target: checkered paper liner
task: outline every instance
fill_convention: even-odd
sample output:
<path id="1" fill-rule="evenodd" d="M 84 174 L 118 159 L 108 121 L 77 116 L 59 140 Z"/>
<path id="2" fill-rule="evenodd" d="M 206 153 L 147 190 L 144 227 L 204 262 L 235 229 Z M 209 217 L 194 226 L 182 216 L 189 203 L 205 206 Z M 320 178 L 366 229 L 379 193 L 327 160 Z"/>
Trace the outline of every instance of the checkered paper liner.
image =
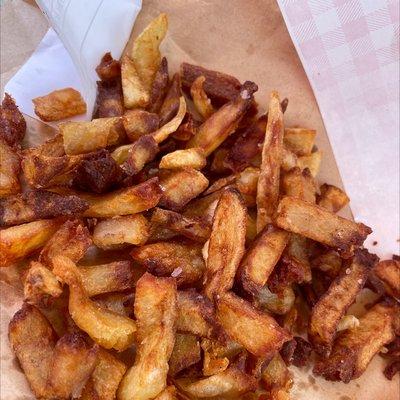
<path id="1" fill-rule="evenodd" d="M 356 220 L 364 221 L 374 229 L 367 245 L 378 240 L 379 246 L 373 249 L 384 255 L 399 253 L 399 70 L 399 0 L 278 0 L 286 24 L 315 94 L 333 149 L 346 191 L 351 199 L 351 207 Z"/>

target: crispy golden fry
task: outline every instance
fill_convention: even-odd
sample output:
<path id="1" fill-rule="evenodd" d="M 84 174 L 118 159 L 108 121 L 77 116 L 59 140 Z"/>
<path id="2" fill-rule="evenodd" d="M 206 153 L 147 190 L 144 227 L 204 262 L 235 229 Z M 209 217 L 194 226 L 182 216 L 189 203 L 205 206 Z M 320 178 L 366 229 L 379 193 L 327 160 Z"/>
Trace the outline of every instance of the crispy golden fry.
<path id="1" fill-rule="evenodd" d="M 97 361 L 98 345 L 90 345 L 86 342 L 85 337 L 82 333 L 68 333 L 61 337 L 56 344 L 51 361 L 48 379 L 48 384 L 51 389 L 53 398 L 66 399 L 79 397 L 82 390 L 95 368 Z"/>
<path id="2" fill-rule="evenodd" d="M 362 245 L 366 237 L 372 232 L 370 228 L 361 223 L 357 223 L 340 217 L 322 208 L 304 201 L 290 197 L 284 197 L 279 204 L 275 221 L 278 226 L 288 231 L 299 234 L 331 247 L 336 248 L 340 251 L 346 254 L 351 253 L 354 247 Z"/>
<path id="3" fill-rule="evenodd" d="M 220 190 L 209 195 L 192 200 L 185 208 L 182 215 L 194 218 L 202 218 L 205 223 L 211 224 L 213 219 L 214 212 L 218 202 L 224 190 Z"/>
<path id="4" fill-rule="evenodd" d="M 317 176 L 319 171 L 322 158 L 322 152 L 318 150 L 310 154 L 310 155 L 298 157 L 297 161 L 297 165 L 303 170 L 307 167 L 310 171 L 312 176 L 315 177 Z"/>
<path id="5" fill-rule="evenodd" d="M 283 174 L 282 183 L 281 181 L 283 194 L 303 200 L 312 203 L 316 203 L 316 198 L 317 186 L 315 180 L 308 169 L 302 171 L 297 166 L 289 171 Z"/>
<path id="6" fill-rule="evenodd" d="M 18 176 L 20 169 L 20 157 L 17 151 L 12 149 L 4 140 L 0 138 L 0 197 L 1 197 L 18 193 L 21 190 Z"/>
<path id="7" fill-rule="evenodd" d="M 195 335 L 189 334 L 183 334 L 177 333 L 174 348 L 169 361 L 169 370 L 168 374 L 173 377 L 183 370 L 200 361 L 201 359 L 201 353 L 199 341 Z"/>
<path id="8" fill-rule="evenodd" d="M 41 220 L 20 225 L 0 230 L 0 267 L 6 266 L 17 260 L 25 257 L 42 247 L 47 242 L 63 222 L 59 219 L 53 219 L 49 220 Z"/>
<path id="9" fill-rule="evenodd" d="M 189 148 L 191 149 L 177 150 L 162 157 L 159 167 L 166 169 L 176 169 L 188 167 L 200 170 L 206 166 L 206 158 L 202 149 L 198 148 Z"/>
<path id="10" fill-rule="evenodd" d="M 203 376 L 209 376 L 214 375 L 222 372 L 227 369 L 229 364 L 229 360 L 226 356 L 218 354 L 214 349 L 213 342 L 209 339 L 203 338 L 201 342 L 201 347 L 203 351 Z"/>
<path id="11" fill-rule="evenodd" d="M 235 189 L 226 189 L 219 200 L 214 216 L 208 252 L 204 283 L 204 292 L 210 300 L 214 300 L 214 296 L 225 292 L 231 289 L 233 285 L 236 272 L 245 249 L 246 228 L 247 212 L 240 195 Z"/>
<path id="12" fill-rule="evenodd" d="M 284 133 L 284 144 L 287 148 L 298 156 L 306 156 L 311 154 L 313 148 L 316 135 L 316 131 L 308 129 L 300 128 L 285 128 Z"/>
<path id="13" fill-rule="evenodd" d="M 170 171 L 164 170 L 164 173 L 160 177 L 160 185 L 162 192 L 162 196 L 159 203 L 160 206 L 176 211 L 180 211 L 188 202 L 196 197 L 206 189 L 209 183 L 207 178 L 200 172 L 192 168 L 184 168 Z"/>
<path id="14" fill-rule="evenodd" d="M 156 206 L 160 199 L 162 193 L 158 182 L 158 178 L 153 178 L 136 186 L 125 188 L 103 195 L 97 195 L 86 193 L 79 193 L 79 197 L 80 197 L 89 202 L 90 206 L 84 213 L 84 217 L 104 217 L 102 218 L 139 213 Z"/>
<path id="15" fill-rule="evenodd" d="M 136 330 L 136 323 L 132 320 L 128 318 L 107 310 L 99 306 L 89 298 L 84 288 L 81 276 L 77 267 L 70 259 L 62 256 L 58 256 L 54 259 L 53 266 L 54 264 L 53 272 L 57 277 L 69 286 L 69 312 L 76 325 L 85 332 L 97 343 L 107 349 L 113 348 L 119 351 L 125 350 L 132 344 Z"/>
<path id="16" fill-rule="evenodd" d="M 184 119 L 181 124 L 176 131 L 171 136 L 175 139 L 181 142 L 186 142 L 196 134 L 198 126 L 200 125 L 200 122 L 196 120 L 190 112 L 187 112 Z"/>
<path id="17" fill-rule="evenodd" d="M 235 187 L 236 180 L 236 176 L 234 175 L 228 175 L 230 176 L 223 177 L 219 179 L 218 179 L 211 185 L 208 188 L 204 193 L 205 196 L 220 191 L 225 188 L 231 187 Z"/>
<path id="18" fill-rule="evenodd" d="M 323 376 L 326 379 L 332 381 L 342 381 L 346 383 L 353 379 L 357 378 L 364 372 L 374 355 L 378 353 L 384 345 L 392 341 L 395 336 L 394 331 L 393 322 L 398 314 L 399 310 L 397 305 L 391 305 L 383 303 L 379 303 L 372 308 L 360 319 L 360 323 L 358 327 L 345 331 L 335 342 L 331 355 L 326 359 L 322 358 L 317 361 L 313 369 L 314 374 Z"/>
<path id="19" fill-rule="evenodd" d="M 196 109 L 201 116 L 204 120 L 208 119 L 215 111 L 203 87 L 204 83 L 206 79 L 203 75 L 196 78 L 191 86 L 190 91 Z"/>
<path id="20" fill-rule="evenodd" d="M 278 262 L 289 240 L 289 234 L 282 230 L 271 225 L 267 225 L 251 245 L 241 263 L 240 268 L 240 276 L 243 287 L 249 292 L 255 294 L 265 285 L 271 273 Z"/>
<path id="21" fill-rule="evenodd" d="M 321 207 L 325 208 L 330 211 L 335 213 L 339 211 L 348 204 L 350 200 L 344 191 L 334 185 L 324 184 L 320 188 L 321 193 L 318 197 L 317 204 Z"/>
<path id="22" fill-rule="evenodd" d="M 41 190 L 32 190 L 21 194 L 15 195 L 0 199 L 0 227 L 16 225 L 41 219 L 63 216 L 73 216 L 81 213 L 89 207 L 88 203 L 76 196 L 64 196 L 54 193 Z"/>
<path id="23" fill-rule="evenodd" d="M 102 58 L 100 64 L 96 68 L 96 72 L 102 81 L 106 81 L 113 80 L 120 77 L 121 71 L 121 67 L 119 61 L 113 59 L 110 52 L 107 52 Z"/>
<path id="24" fill-rule="evenodd" d="M 142 81 L 136 68 L 135 63 L 129 56 L 126 55 L 122 57 L 121 66 L 121 76 L 123 96 L 124 102 L 124 106 L 129 109 L 140 107 L 146 107 L 149 101 L 149 92 Z"/>
<path id="25" fill-rule="evenodd" d="M 357 295 L 363 287 L 371 270 L 377 262 L 377 257 L 369 253 L 364 249 L 362 250 L 356 250 L 353 258 L 344 265 L 340 274 L 332 283 L 327 291 L 319 300 L 312 310 L 309 328 L 309 337 L 313 344 L 316 351 L 322 354 L 329 354 L 332 343 L 336 334 L 337 326 L 349 307 L 355 300 Z"/>
<path id="26" fill-rule="evenodd" d="M 121 291 L 133 288 L 134 280 L 133 265 L 128 261 L 115 261 L 107 264 L 79 267 L 79 272 L 81 276 L 82 283 L 87 294 L 90 297 L 105 293 Z"/>
<path id="27" fill-rule="evenodd" d="M 119 248 L 120 247 L 128 244 L 141 245 L 146 242 L 150 234 L 150 225 L 146 218 L 141 214 L 136 214 L 132 215 L 111 218 L 100 221 L 95 227 L 93 233 L 93 243 L 98 247 L 105 249 Z"/>
<path id="28" fill-rule="evenodd" d="M 169 80 L 168 68 L 168 64 L 167 59 L 163 57 L 160 64 L 159 68 L 155 76 L 150 93 L 150 98 L 149 102 L 148 111 L 154 113 L 158 113 L 162 105 L 167 92 Z"/>
<path id="29" fill-rule="evenodd" d="M 279 198 L 280 172 L 282 156 L 283 138 L 283 113 L 280 105 L 278 92 L 271 92 L 265 138 L 262 153 L 262 160 L 258 182 L 257 191 L 257 231 L 260 232 L 266 225 L 272 221 L 273 214 L 275 213 Z"/>
<path id="30" fill-rule="evenodd" d="M 133 309 L 134 299 L 134 293 L 132 292 L 125 293 L 121 292 L 112 292 L 96 296 L 93 300 L 97 303 L 97 304 L 106 309 L 116 313 L 133 319 L 134 317 Z"/>
<path id="31" fill-rule="evenodd" d="M 117 390 L 120 382 L 126 370 L 126 365 L 111 354 L 101 348 L 99 348 L 96 366 L 80 397 L 81 400 L 111 400 L 115 399 Z"/>
<path id="32" fill-rule="evenodd" d="M 134 41 L 132 49 L 128 52 L 130 57 L 133 61 L 138 74 L 147 92 L 150 92 L 154 79 L 161 62 L 161 57 L 159 49 L 159 46 L 166 34 L 168 27 L 168 22 L 167 15 L 162 13 L 158 17 L 151 21 L 147 27 L 143 31 Z"/>
<path id="33" fill-rule="evenodd" d="M 383 284 L 387 293 L 397 298 L 400 298 L 400 261 L 396 260 L 386 260 L 378 263 L 373 270 L 373 273 Z"/>
<path id="34" fill-rule="evenodd" d="M 155 208 L 151 218 L 152 227 L 160 227 L 165 228 L 182 235 L 192 240 L 203 243 L 209 239 L 211 230 L 209 225 L 200 218 L 191 218 L 172 211 L 159 208 Z"/>
<path id="35" fill-rule="evenodd" d="M 0 139 L 4 140 L 10 147 L 15 148 L 19 147 L 21 142 L 24 137 L 26 129 L 26 123 L 24 118 L 22 114 L 19 110 L 13 98 L 7 93 L 5 93 L 2 103 L 0 107 Z"/>
<path id="36" fill-rule="evenodd" d="M 157 114 L 152 113 L 138 109 L 133 110 L 129 110 L 123 115 L 122 120 L 128 139 L 132 142 L 134 142 L 142 136 L 147 135 L 157 130 L 159 126 L 159 118 Z"/>
<path id="37" fill-rule="evenodd" d="M 242 118 L 249 109 L 253 102 L 253 93 L 257 91 L 257 85 L 252 82 L 246 81 L 235 98 L 235 99 L 223 106 L 202 124 L 199 128 L 195 136 L 187 143 L 187 148 L 198 147 L 202 148 L 207 156 L 213 152 L 237 127 Z"/>
<path id="38" fill-rule="evenodd" d="M 192 334 L 207 338 L 222 339 L 224 338 L 221 326 L 217 322 L 213 304 L 205 297 L 198 293 L 193 289 L 182 291 L 178 291 L 178 306 L 177 329 L 180 332 L 192 333 Z"/>
<path id="39" fill-rule="evenodd" d="M 122 116 L 124 113 L 123 95 L 122 90 L 121 80 L 120 76 L 117 78 L 112 80 L 102 81 L 97 81 L 97 94 L 92 119 L 105 118 Z"/>
<path id="40" fill-rule="evenodd" d="M 257 186 L 260 173 L 259 168 L 247 167 L 237 175 L 236 180 L 236 185 L 238 189 L 244 198 L 246 203 L 248 207 L 256 206 L 256 202 Z"/>
<path id="41" fill-rule="evenodd" d="M 114 145 L 119 144 L 125 136 L 125 132 L 120 117 L 112 117 L 108 118 L 101 118 L 95 119 L 89 122 L 67 122 L 59 124 L 60 133 L 62 133 L 65 152 L 68 155 L 73 155 L 92 152 L 101 149 Z"/>
<path id="42" fill-rule="evenodd" d="M 168 368 L 168 362 L 173 350 L 175 339 L 175 324 L 177 313 L 176 303 L 177 292 L 174 278 L 157 278 L 147 273 L 137 282 L 135 297 L 135 315 L 137 319 L 139 328 L 137 334 L 139 344 L 134 365 L 127 372 L 122 381 L 118 391 L 119 400 L 141 399 L 145 400 L 154 398 L 162 392 L 166 387 Z"/>
<path id="43" fill-rule="evenodd" d="M 161 392 L 154 400 L 176 400 L 177 398 L 177 392 L 175 386 L 169 386 Z"/>
<path id="44" fill-rule="evenodd" d="M 24 372 L 30 386 L 36 398 L 45 399 L 51 398 L 51 390 L 47 384 L 47 379 L 54 347 L 56 343 L 56 335 L 47 319 L 41 314 L 39 310 L 32 306 L 25 303 L 22 307 L 14 316 L 10 322 L 8 334 L 11 346 Z"/>
<path id="45" fill-rule="evenodd" d="M 61 255 L 66 256 L 76 263 L 83 257 L 86 251 L 91 246 L 92 242 L 88 229 L 83 225 L 82 221 L 76 219 L 67 221 L 56 231 L 40 252 L 39 261 L 48 267 L 52 269 L 53 264 L 53 260 L 56 256 Z"/>
<path id="46" fill-rule="evenodd" d="M 46 95 L 32 99 L 35 114 L 43 121 L 59 121 L 59 120 L 86 113 L 86 104 L 79 91 L 72 88 L 65 88 L 60 90 L 56 90 Z"/>
<path id="47" fill-rule="evenodd" d="M 132 250 L 131 254 L 134 260 L 142 264 L 152 274 L 163 277 L 170 276 L 176 278 L 178 286 L 183 286 L 193 284 L 201 279 L 205 267 L 201 251 L 201 245 L 195 244 L 188 244 L 176 242 L 159 242 L 138 247 Z"/>
<path id="48" fill-rule="evenodd" d="M 217 306 L 217 313 L 218 319 L 230 338 L 238 342 L 252 354 L 259 357 L 266 357 L 271 356 L 280 349 L 283 343 L 291 339 L 290 334 L 280 327 L 274 319 L 268 314 L 253 308 L 251 304 L 232 293 L 228 293 L 220 294 L 220 298 L 216 300 Z"/>
<path id="49" fill-rule="evenodd" d="M 166 95 L 162 104 L 160 111 L 160 125 L 163 125 L 170 121 L 177 112 L 179 107 L 179 100 L 182 95 L 181 89 L 180 78 L 179 73 L 175 73 L 169 87 Z"/>

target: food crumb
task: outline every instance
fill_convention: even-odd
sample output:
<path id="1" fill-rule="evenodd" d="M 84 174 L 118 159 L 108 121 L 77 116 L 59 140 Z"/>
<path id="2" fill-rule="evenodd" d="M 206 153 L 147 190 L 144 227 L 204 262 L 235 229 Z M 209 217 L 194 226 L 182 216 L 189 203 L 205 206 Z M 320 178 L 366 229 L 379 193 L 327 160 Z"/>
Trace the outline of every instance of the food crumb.
<path id="1" fill-rule="evenodd" d="M 372 245 L 373 243 L 373 246 L 376 246 L 378 243 L 378 241 L 373 241 Z"/>
<path id="2" fill-rule="evenodd" d="M 172 275 L 170 276 L 175 278 L 179 276 L 183 271 L 184 270 L 180 267 L 176 267 L 178 268 L 175 268 L 171 274 Z"/>

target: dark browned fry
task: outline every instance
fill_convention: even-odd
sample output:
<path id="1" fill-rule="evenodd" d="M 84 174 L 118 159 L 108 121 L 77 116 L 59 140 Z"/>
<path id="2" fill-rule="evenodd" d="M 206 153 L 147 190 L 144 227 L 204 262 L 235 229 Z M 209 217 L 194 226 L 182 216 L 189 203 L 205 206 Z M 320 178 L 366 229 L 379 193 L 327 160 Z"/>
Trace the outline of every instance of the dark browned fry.
<path id="1" fill-rule="evenodd" d="M 181 371 L 200 361 L 201 359 L 201 353 L 199 341 L 195 335 L 178 333 L 176 335 L 174 348 L 172 352 L 171 356 L 169 360 L 169 369 L 168 374 L 173 377 Z"/>
<path id="2" fill-rule="evenodd" d="M 96 71 L 100 79 L 104 81 L 112 80 L 121 76 L 121 69 L 120 64 L 118 60 L 114 60 L 110 52 L 107 52 L 102 58 L 100 64 L 96 67 Z"/>
<path id="3" fill-rule="evenodd" d="M 19 173 L 21 168 L 20 161 L 20 156 L 19 152 L 11 147 L 0 137 L 0 197 L 1 197 L 18 193 L 21 189 L 19 179 Z"/>
<path id="4" fill-rule="evenodd" d="M 335 213 L 341 210 L 344 206 L 348 204 L 350 200 L 344 191 L 334 185 L 324 184 L 320 186 L 320 190 L 321 194 L 318 197 L 317 204 L 321 207 L 326 208 L 326 209 Z"/>
<path id="5" fill-rule="evenodd" d="M 147 135 L 157 130 L 159 126 L 159 118 L 157 114 L 152 113 L 138 109 L 133 110 L 128 110 L 124 115 L 122 119 L 123 123 L 128 139 L 132 142 L 134 142 L 142 136 Z"/>
<path id="6" fill-rule="evenodd" d="M 386 260 L 378 263 L 373 270 L 373 274 L 382 282 L 387 293 L 397 298 L 400 298 L 400 261 L 394 260 Z"/>
<path id="7" fill-rule="evenodd" d="M 210 117 L 215 111 L 212 105 L 210 100 L 204 90 L 203 83 L 204 85 L 205 77 L 200 75 L 193 83 L 190 90 L 191 96 L 195 107 L 198 112 L 204 120 Z"/>
<path id="8" fill-rule="evenodd" d="M 316 268 L 322 271 L 331 278 L 334 279 L 339 273 L 342 267 L 342 259 L 336 251 L 332 250 L 327 250 L 311 260 L 312 268 Z"/>
<path id="9" fill-rule="evenodd" d="M 179 100 L 182 95 L 181 90 L 181 85 L 179 73 L 175 73 L 171 81 L 170 86 L 162 104 L 159 114 L 160 116 L 160 126 L 164 125 L 172 119 L 177 113 L 179 106 Z"/>
<path id="10" fill-rule="evenodd" d="M 181 124 L 178 128 L 171 136 L 175 139 L 181 141 L 187 141 L 191 139 L 197 132 L 198 127 L 201 125 L 201 122 L 195 119 L 191 113 L 187 112 L 184 119 Z"/>
<path id="11" fill-rule="evenodd" d="M 388 380 L 392 380 L 395 375 L 400 372 L 400 361 L 395 361 L 386 366 L 383 373 Z"/>
<path id="12" fill-rule="evenodd" d="M 19 110 L 13 98 L 7 93 L 5 93 L 4 98 L 0 107 L 0 136 L 9 146 L 14 147 L 18 147 L 24 137 L 26 129 L 26 123 L 24 118 L 22 114 Z"/>
<path id="13" fill-rule="evenodd" d="M 94 107 L 93 118 L 115 117 L 123 115 L 124 111 L 123 99 L 121 82 L 120 78 L 116 78 L 118 79 L 97 82 L 97 94 L 96 101 Z"/>
<path id="14" fill-rule="evenodd" d="M 167 92 L 169 80 L 168 68 L 168 64 L 167 59 L 163 57 L 160 64 L 159 68 L 156 74 L 151 88 L 149 104 L 147 108 L 150 112 L 154 113 L 158 113 L 162 105 Z"/>
<path id="15" fill-rule="evenodd" d="M 306 366 L 312 352 L 312 348 L 311 344 L 301 337 L 297 336 L 290 341 L 286 342 L 283 346 L 281 353 L 282 357 L 287 365 L 294 365 L 297 367 L 302 367 Z"/>

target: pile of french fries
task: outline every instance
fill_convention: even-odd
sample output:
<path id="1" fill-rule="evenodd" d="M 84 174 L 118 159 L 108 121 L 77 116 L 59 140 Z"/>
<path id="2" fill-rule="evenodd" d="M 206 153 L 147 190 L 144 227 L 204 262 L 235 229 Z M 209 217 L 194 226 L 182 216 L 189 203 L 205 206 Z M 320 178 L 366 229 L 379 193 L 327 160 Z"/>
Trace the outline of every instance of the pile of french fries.
<path id="1" fill-rule="evenodd" d="M 96 70 L 100 78 L 94 118 L 91 122 L 61 122 L 55 137 L 35 148 L 21 148 L 27 124 L 10 96 L 6 95 L 2 105 L 0 124 L 0 266 L 6 268 L 21 262 L 24 303 L 9 324 L 9 342 L 37 399 L 130 400 L 167 399 L 289 399 L 292 383 L 291 365 L 301 368 L 315 360 L 313 373 L 328 380 L 348 382 L 361 376 L 376 353 L 383 352 L 390 362 L 385 374 L 391 379 L 399 368 L 400 344 L 399 333 L 400 259 L 382 261 L 362 247 L 371 228 L 336 215 L 350 200 L 340 188 L 327 184 L 318 185 L 317 177 L 322 155 L 315 145 L 315 130 L 284 127 L 284 113 L 289 102 L 272 91 L 267 112 L 259 117 L 253 95 L 258 89 L 254 82 L 241 83 L 232 76 L 185 63 L 170 80 L 167 59 L 161 57 L 159 46 L 167 31 L 167 17 L 162 13 L 140 34 L 119 62 L 107 53 Z M 82 96 L 70 87 L 33 100 L 37 115 L 45 121 L 54 121 L 87 112 Z M 377 301 L 359 318 L 346 313 L 365 286 L 377 293 Z"/>

